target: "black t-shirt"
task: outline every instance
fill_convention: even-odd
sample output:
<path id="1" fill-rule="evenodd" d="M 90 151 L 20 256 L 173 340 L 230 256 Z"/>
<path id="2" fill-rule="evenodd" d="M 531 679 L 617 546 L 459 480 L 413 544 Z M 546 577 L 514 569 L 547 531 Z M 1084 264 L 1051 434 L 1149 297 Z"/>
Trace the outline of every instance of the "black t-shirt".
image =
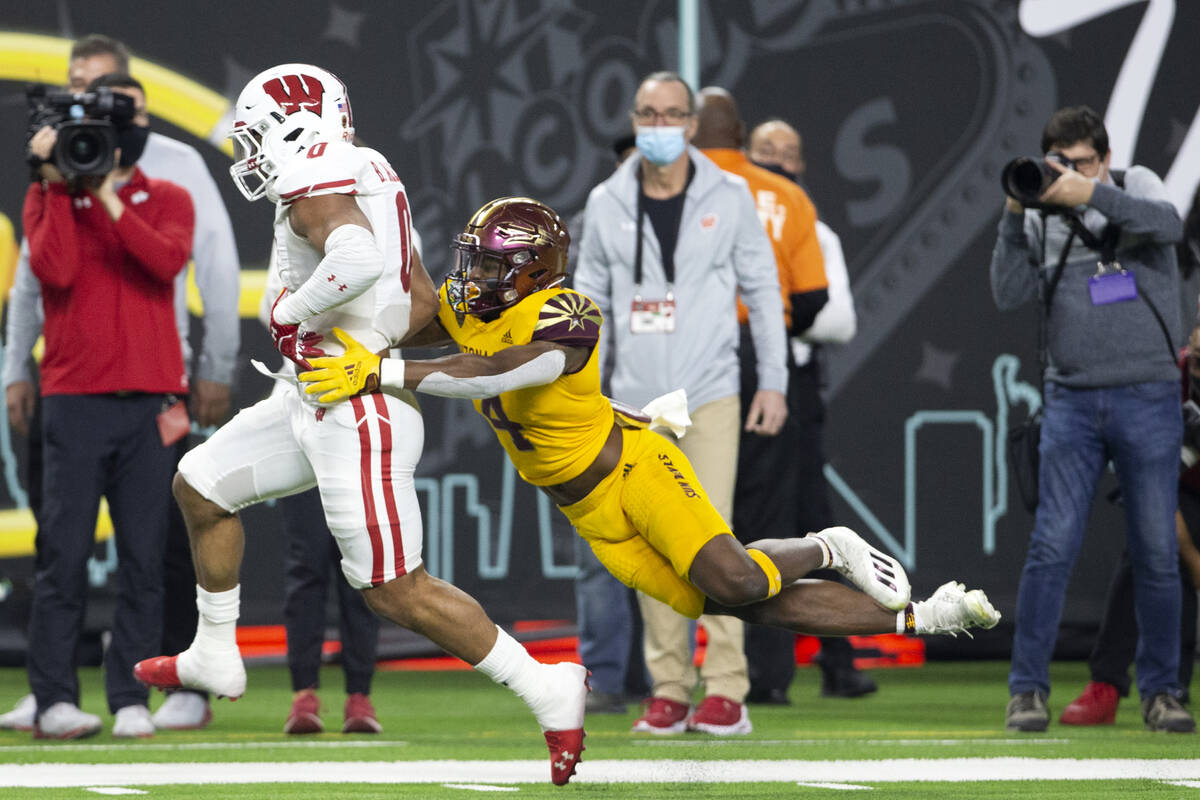
<path id="1" fill-rule="evenodd" d="M 674 281 L 674 251 L 676 247 L 686 192 L 695 174 L 695 164 L 689 162 L 688 178 L 683 190 L 673 197 L 661 200 L 648 197 L 642 192 L 640 199 L 643 208 L 651 223 L 661 248 L 663 269 L 669 283 Z"/>

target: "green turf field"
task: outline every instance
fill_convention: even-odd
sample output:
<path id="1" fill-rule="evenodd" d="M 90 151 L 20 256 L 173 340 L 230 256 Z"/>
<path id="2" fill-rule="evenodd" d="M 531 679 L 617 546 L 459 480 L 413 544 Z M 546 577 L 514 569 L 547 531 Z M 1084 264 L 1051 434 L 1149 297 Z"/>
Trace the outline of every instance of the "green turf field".
<path id="1" fill-rule="evenodd" d="M 752 707 L 753 734 L 720 739 L 692 733 L 663 737 L 628 732 L 635 715 L 589 717 L 585 758 L 569 787 L 550 786 L 544 743 L 535 723 L 519 701 L 474 672 L 390 672 L 377 674 L 373 696 L 384 731 L 382 735 L 288 737 L 280 733 L 292 696 L 284 668 L 250 668 L 248 693 L 236 703 L 221 701 L 214 708 L 214 723 L 200 732 L 166 732 L 135 742 L 112 740 L 98 669 L 81 669 L 85 710 L 103 714 L 105 733 L 77 742 L 35 742 L 28 733 L 0 731 L 0 798 L 82 798 L 114 795 L 166 798 L 299 798 L 468 797 L 497 792 L 536 798 L 568 795 L 643 798 L 843 797 L 847 791 L 889 798 L 986 798 L 1200 797 L 1200 737 L 1144 732 L 1135 699 L 1123 701 L 1116 726 L 1080 730 L 1053 724 L 1046 734 L 1020 736 L 1003 731 L 1006 663 L 956 662 L 873 672 L 881 688 L 877 695 L 855 700 L 821 699 L 817 670 L 802 668 L 792 689 L 792 707 Z M 1053 714 L 1087 682 L 1084 663 L 1055 666 Z M 343 697 L 340 670 L 323 670 L 323 720 L 332 731 L 340 728 Z M 0 711 L 27 691 L 23 670 L 1 669 Z"/>

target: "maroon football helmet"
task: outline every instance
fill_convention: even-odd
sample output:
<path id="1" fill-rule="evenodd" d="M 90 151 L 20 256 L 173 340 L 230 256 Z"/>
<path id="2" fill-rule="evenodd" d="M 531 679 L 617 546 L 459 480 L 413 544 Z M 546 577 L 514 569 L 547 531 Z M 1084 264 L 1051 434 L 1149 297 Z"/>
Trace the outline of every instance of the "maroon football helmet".
<path id="1" fill-rule="evenodd" d="M 513 305 L 529 294 L 561 283 L 566 276 L 567 254 L 570 238 L 565 225 L 554 211 L 542 203 L 526 197 L 508 197 L 491 201 L 478 210 L 452 244 L 456 257 L 455 266 L 446 279 L 448 300 L 457 313 L 481 316 L 496 313 Z"/>

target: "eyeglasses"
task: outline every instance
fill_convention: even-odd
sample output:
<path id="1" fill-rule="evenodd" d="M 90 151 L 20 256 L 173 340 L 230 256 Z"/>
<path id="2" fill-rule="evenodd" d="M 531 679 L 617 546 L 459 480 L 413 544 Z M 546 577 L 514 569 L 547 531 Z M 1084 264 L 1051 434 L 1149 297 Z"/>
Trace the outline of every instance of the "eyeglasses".
<path id="1" fill-rule="evenodd" d="M 652 125 L 660 118 L 670 125 L 680 125 L 692 116 L 692 112 L 676 108 L 670 108 L 661 112 L 651 108 L 645 107 L 644 108 L 634 109 L 631 113 L 632 118 L 639 124 Z"/>

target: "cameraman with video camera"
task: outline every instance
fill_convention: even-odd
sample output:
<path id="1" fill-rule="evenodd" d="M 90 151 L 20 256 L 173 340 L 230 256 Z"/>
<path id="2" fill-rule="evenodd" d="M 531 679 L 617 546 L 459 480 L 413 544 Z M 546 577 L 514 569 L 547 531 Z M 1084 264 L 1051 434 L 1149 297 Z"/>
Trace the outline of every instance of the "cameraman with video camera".
<path id="1" fill-rule="evenodd" d="M 1005 724 L 1010 731 L 1045 731 L 1048 725 L 1049 669 L 1069 577 L 1080 548 L 1096 487 L 1107 462 L 1112 461 L 1122 493 L 1134 579 L 1138 625 L 1137 680 L 1147 730 L 1194 732 L 1194 721 L 1178 700 L 1179 624 L 1181 601 L 1174 519 L 1178 465 L 1182 436 L 1176 347 L 1183 339 L 1179 317 L 1179 279 L 1174 246 L 1181 236 L 1181 221 L 1157 174 L 1137 165 L 1122 173 L 1111 170 L 1107 133 L 1099 114 L 1084 105 L 1055 111 L 1042 133 L 1043 162 L 1021 158 L 1006 167 L 1002 181 L 1007 197 L 990 268 L 993 297 L 1003 311 L 1038 297 L 1044 328 L 1044 399 L 1040 440 L 1036 520 L 1019 585 Z"/>
<path id="2" fill-rule="evenodd" d="M 132 677 L 133 664 L 157 652 L 162 629 L 163 561 L 175 444 L 189 425 L 181 399 L 188 387 L 174 316 L 174 279 L 186 264 L 192 241 L 193 209 L 188 193 L 173 183 L 147 178 L 135 165 L 147 140 L 149 119 L 140 82 L 116 72 L 93 81 L 87 92 L 67 99 L 55 92 L 37 100 L 31 119 L 41 124 L 28 141 L 27 158 L 36 173 L 24 199 L 23 220 L 32 271 L 41 285 L 45 318 L 42 375 L 44 458 L 44 502 L 39 529 L 39 552 L 29 632 L 28 673 L 38 709 L 33 735 L 40 738 L 76 738 L 98 732 L 100 717 L 78 709 L 79 689 L 72 659 L 82 625 L 87 586 L 87 559 L 91 553 L 100 495 L 107 497 L 116 533 L 118 598 L 105 662 L 108 709 L 115 714 L 114 737 L 146 737 L 155 731 L 146 705 L 148 690 Z"/>

